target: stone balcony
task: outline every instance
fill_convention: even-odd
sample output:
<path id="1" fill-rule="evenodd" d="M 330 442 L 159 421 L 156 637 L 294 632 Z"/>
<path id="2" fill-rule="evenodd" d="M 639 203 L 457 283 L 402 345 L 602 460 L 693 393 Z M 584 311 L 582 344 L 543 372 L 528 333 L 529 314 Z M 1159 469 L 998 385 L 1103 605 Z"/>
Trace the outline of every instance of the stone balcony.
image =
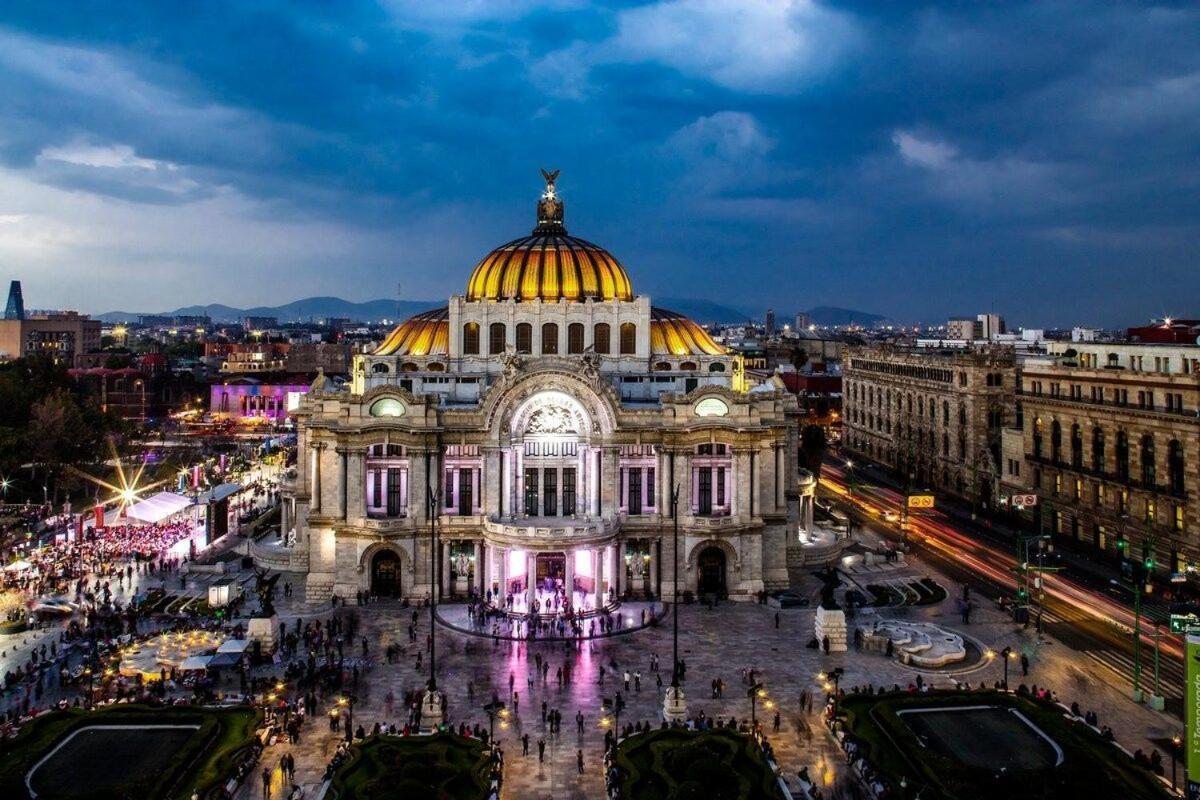
<path id="1" fill-rule="evenodd" d="M 620 529 L 619 519 L 603 519 L 559 517 L 529 517 L 501 518 L 493 515 L 485 518 L 483 522 L 484 531 L 490 541 L 502 546 L 527 547 L 547 549 L 609 544 Z"/>

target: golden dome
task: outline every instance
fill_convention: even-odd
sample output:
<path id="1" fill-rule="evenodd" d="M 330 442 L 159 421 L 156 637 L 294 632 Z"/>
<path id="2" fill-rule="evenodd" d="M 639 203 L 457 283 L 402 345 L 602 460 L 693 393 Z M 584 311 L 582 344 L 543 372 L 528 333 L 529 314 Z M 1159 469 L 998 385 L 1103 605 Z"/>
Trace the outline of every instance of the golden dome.
<path id="1" fill-rule="evenodd" d="M 658 308 L 651 308 L 651 353 L 658 355 L 671 355 L 675 356 L 694 355 L 727 355 L 727 349 L 715 342 L 705 329 L 690 319 L 676 312 Z"/>
<path id="2" fill-rule="evenodd" d="M 447 308 L 440 308 L 415 315 L 396 327 L 372 355 L 400 355 L 421 356 L 443 354 L 448 352 L 449 326 Z"/>
<path id="3" fill-rule="evenodd" d="M 548 184 L 537 206 L 538 223 L 531 235 L 504 244 L 489 253 L 475 267 L 469 280 L 466 296 L 467 301 L 500 300 L 528 301 L 537 299 L 552 302 L 562 299 L 579 303 L 588 299 L 630 301 L 634 299 L 630 280 L 620 262 L 604 249 L 588 241 L 568 235 L 563 223 L 564 204 L 555 194 L 555 181 L 559 172 L 542 172 Z"/>

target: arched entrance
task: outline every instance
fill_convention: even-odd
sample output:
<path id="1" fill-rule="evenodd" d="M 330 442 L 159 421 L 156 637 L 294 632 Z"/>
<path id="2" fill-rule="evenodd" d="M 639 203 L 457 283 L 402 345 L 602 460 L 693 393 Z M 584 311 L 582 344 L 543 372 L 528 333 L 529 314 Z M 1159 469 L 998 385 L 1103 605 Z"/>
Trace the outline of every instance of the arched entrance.
<path id="1" fill-rule="evenodd" d="M 386 597 L 399 597 L 401 592 L 401 564 L 400 557 L 393 551 L 386 548 L 376 553 L 371 560 L 371 590 L 374 595 Z"/>
<path id="2" fill-rule="evenodd" d="M 698 593 L 702 596 L 713 594 L 719 599 L 727 598 L 726 573 L 726 554 L 720 547 L 710 546 L 702 550 L 697 556 L 698 582 Z"/>

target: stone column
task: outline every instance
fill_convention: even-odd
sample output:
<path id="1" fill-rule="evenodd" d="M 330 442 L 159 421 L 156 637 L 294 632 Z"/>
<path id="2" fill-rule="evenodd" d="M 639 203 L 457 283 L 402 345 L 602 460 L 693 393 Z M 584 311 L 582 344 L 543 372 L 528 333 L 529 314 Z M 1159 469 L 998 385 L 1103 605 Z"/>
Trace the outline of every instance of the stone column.
<path id="1" fill-rule="evenodd" d="M 531 550 L 526 550 L 526 572 L 525 581 L 526 613 L 532 610 L 535 597 L 534 581 L 536 570 L 536 554 Z"/>
<path id="2" fill-rule="evenodd" d="M 439 577 L 439 598 L 453 592 L 454 587 L 450 585 L 450 553 L 451 543 L 447 541 L 443 541 L 440 548 L 441 566 Z"/>
<path id="3" fill-rule="evenodd" d="M 485 574 L 485 554 L 486 548 L 481 541 L 476 540 L 474 544 L 474 589 L 481 598 L 486 590 L 484 578 Z"/>
<path id="4" fill-rule="evenodd" d="M 572 549 L 565 552 L 564 586 L 567 592 L 568 600 L 573 607 L 575 606 L 574 591 L 575 569 L 575 553 Z"/>
<path id="5" fill-rule="evenodd" d="M 336 485 L 337 515 L 344 521 L 347 516 L 347 451 L 341 447 L 335 447 Z"/>
<path id="6" fill-rule="evenodd" d="M 281 541 L 287 542 L 289 532 L 291 529 L 291 500 L 288 498 L 282 498 L 281 503 Z"/>
<path id="7" fill-rule="evenodd" d="M 498 571 L 499 584 L 497 590 L 500 596 L 497 605 L 503 606 L 507 597 L 509 552 L 509 548 L 501 548 L 496 551 L 498 562 Z"/>
<path id="8" fill-rule="evenodd" d="M 614 598 L 619 598 L 620 594 L 620 564 L 618 554 L 619 546 L 614 542 L 609 548 L 609 587 Z"/>
<path id="9" fill-rule="evenodd" d="M 310 491 L 310 507 L 312 512 L 319 514 L 322 510 L 321 497 L 321 459 L 325 444 L 320 442 L 314 442 L 312 446 L 312 481 Z"/>
<path id="10" fill-rule="evenodd" d="M 599 608 L 600 604 L 599 602 L 601 579 L 601 561 L 598 548 L 592 547 L 589 552 L 590 553 L 591 567 L 593 579 L 593 598 L 592 602 L 593 608 Z"/>
<path id="11" fill-rule="evenodd" d="M 351 520 L 360 520 L 366 517 L 365 472 L 365 450 L 361 448 L 353 448 L 348 450 L 347 471 L 347 518 Z"/>
<path id="12" fill-rule="evenodd" d="M 415 524 L 420 525 L 427 521 L 427 493 L 425 453 L 424 448 L 409 448 L 408 453 L 409 460 L 408 479 L 408 517 L 413 520 Z"/>
<path id="13" fill-rule="evenodd" d="M 619 496 L 617 487 L 619 476 L 619 448 L 615 446 L 603 446 L 602 451 L 601 490 L 601 512 L 606 515 L 615 516 L 619 510 Z"/>
<path id="14" fill-rule="evenodd" d="M 749 499 L 753 491 L 753 485 L 750 466 L 749 449 L 735 449 L 733 459 L 733 474 L 730 482 L 732 491 L 730 516 L 749 519 L 751 510 Z"/>

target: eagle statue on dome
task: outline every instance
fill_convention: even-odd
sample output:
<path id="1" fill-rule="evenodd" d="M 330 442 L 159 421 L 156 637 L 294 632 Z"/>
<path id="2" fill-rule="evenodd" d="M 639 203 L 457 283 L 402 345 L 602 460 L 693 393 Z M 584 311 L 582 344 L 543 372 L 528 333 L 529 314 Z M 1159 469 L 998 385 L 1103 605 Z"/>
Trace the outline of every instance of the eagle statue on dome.
<path id="1" fill-rule="evenodd" d="M 541 169 L 541 174 L 546 182 L 546 187 L 537 205 L 537 217 L 539 229 L 553 228 L 558 229 L 562 228 L 564 217 L 564 203 L 558 197 L 556 193 L 556 181 L 560 173 L 558 169 L 549 171 Z"/>

